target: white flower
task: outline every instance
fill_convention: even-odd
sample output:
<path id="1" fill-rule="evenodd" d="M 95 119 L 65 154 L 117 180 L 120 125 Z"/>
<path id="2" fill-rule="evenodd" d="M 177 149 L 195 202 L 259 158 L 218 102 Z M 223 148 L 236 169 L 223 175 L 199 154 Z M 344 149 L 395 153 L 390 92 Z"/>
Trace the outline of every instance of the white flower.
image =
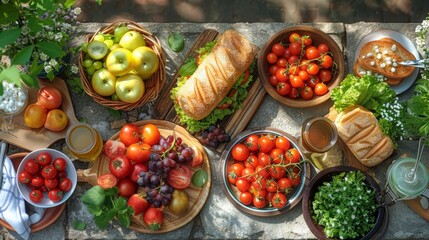
<path id="1" fill-rule="evenodd" d="M 79 7 L 77 7 L 73 9 L 73 13 L 76 15 L 79 15 L 81 12 L 81 8 Z"/>
<path id="2" fill-rule="evenodd" d="M 40 59 L 43 61 L 45 61 L 49 58 L 48 57 L 45 53 L 41 53 L 40 55 Z"/>
<path id="3" fill-rule="evenodd" d="M 46 72 L 48 73 L 52 71 L 52 67 L 49 65 L 48 65 L 44 66 L 45 73 Z"/>
<path id="4" fill-rule="evenodd" d="M 76 65 L 74 65 L 70 68 L 72 69 L 70 69 L 73 74 L 77 74 L 79 69 Z"/>

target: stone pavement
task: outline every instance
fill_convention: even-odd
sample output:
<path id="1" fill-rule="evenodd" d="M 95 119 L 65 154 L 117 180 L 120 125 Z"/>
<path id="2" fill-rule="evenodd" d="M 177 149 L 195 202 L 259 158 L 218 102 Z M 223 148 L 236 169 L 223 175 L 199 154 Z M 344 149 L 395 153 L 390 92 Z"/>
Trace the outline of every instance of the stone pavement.
<path id="1" fill-rule="evenodd" d="M 423 0 L 386 0 L 382 1 L 366 0 L 104 0 L 102 6 L 98 6 L 94 0 L 77 0 L 83 11 L 78 20 L 84 22 L 112 22 L 118 19 L 126 19 L 138 22 L 156 22 L 160 23 L 169 22 L 215 23 L 262 22 L 281 22 L 296 23 L 329 22 L 356 23 L 360 21 L 369 22 L 416 23 L 425 18 L 429 9 L 429 1 Z"/>
<path id="2" fill-rule="evenodd" d="M 85 183 L 79 183 L 72 197 L 68 202 L 66 210 L 52 225 L 32 235 L 32 239 L 141 239 L 145 238 L 154 239 L 226 239 L 246 238 L 255 239 L 311 239 L 315 237 L 305 224 L 300 204 L 285 214 L 273 217 L 254 217 L 241 212 L 228 201 L 221 188 L 221 175 L 219 170 L 220 160 L 211 157 L 212 181 L 210 193 L 206 202 L 199 215 L 192 221 L 183 227 L 171 232 L 163 234 L 143 234 L 127 229 L 121 228 L 116 221 L 105 231 L 99 230 L 94 223 L 91 216 L 79 199 L 90 186 Z M 262 47 L 267 39 L 278 30 L 295 25 L 291 23 L 237 23 L 233 24 L 217 23 L 194 24 L 190 23 L 140 23 L 159 38 L 167 57 L 167 81 L 171 81 L 175 71 L 184 59 L 184 54 L 189 50 L 197 36 L 207 27 L 222 32 L 227 29 L 233 28 L 241 32 L 258 46 Z M 328 101 L 317 107 L 303 109 L 291 108 L 281 105 L 267 94 L 262 104 L 247 128 L 275 127 L 287 132 L 295 137 L 299 136 L 301 123 L 308 117 L 325 115 L 333 102 Z M 333 23 L 322 23 L 308 24 L 328 33 L 337 41 L 344 53 L 349 73 L 353 61 L 354 51 L 364 35 L 380 29 L 392 29 L 398 31 L 413 40 L 415 24 L 375 23 L 358 22 L 353 24 Z M 429 239 L 429 223 L 417 215 L 404 202 L 399 202 L 389 209 L 389 227 L 384 239 Z M 113 116 L 107 109 L 94 102 L 88 95 L 79 95 L 71 92 L 74 109 L 78 119 L 83 119 L 100 131 L 105 141 L 119 130 L 110 128 L 109 122 L 125 117 Z M 175 53 L 169 50 L 166 43 L 167 35 L 173 31 L 178 31 L 185 35 L 185 50 L 181 53 Z M 85 35 L 93 32 L 104 24 L 90 23 L 84 23 L 79 26 L 80 33 L 74 40 L 74 44 L 81 44 Z M 409 155 L 414 156 L 416 143 L 411 141 L 401 141 L 398 155 Z M 384 163 L 374 169 L 373 176 L 383 187 L 388 163 Z M 150 118 L 150 106 L 139 109 L 136 114 L 141 120 Z M 73 229 L 71 225 L 74 220 L 85 221 L 86 229 L 82 231 Z M 401 100 L 406 99 L 412 94 L 411 90 L 399 96 Z M 86 168 L 86 164 L 74 161 L 76 168 Z M 63 140 L 51 147 L 60 149 L 64 144 Z M 16 237 L 16 233 L 11 232 L 12 237 Z M 425 164 L 429 164 L 427 158 Z M 425 155 L 429 154 L 427 149 Z"/>

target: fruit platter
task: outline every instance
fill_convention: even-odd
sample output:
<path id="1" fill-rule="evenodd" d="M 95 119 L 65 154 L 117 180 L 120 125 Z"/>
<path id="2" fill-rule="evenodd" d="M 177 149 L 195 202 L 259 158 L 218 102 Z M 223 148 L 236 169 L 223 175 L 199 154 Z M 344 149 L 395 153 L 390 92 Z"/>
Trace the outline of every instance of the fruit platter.
<path id="1" fill-rule="evenodd" d="M 111 137 L 105 144 L 103 153 L 96 161 L 91 163 L 90 169 L 78 170 L 78 181 L 84 181 L 96 186 L 112 187 L 116 185 L 119 189 L 119 195 L 131 199 L 143 196 L 147 208 L 133 211 L 138 214 L 132 216 L 129 228 L 142 233 L 164 233 L 174 230 L 183 226 L 193 219 L 203 207 L 211 187 L 211 173 L 209 161 L 204 149 L 198 140 L 181 127 L 173 123 L 159 120 L 146 120 L 123 126 L 121 131 Z M 149 215 L 147 209 L 160 209 L 165 209 L 154 214 L 158 216 L 162 215 L 162 220 L 157 220 L 159 228 L 150 228 L 151 224 L 143 214 L 143 210 Z M 134 137 L 137 131 L 139 137 Z M 141 140 L 146 143 L 139 143 Z"/>

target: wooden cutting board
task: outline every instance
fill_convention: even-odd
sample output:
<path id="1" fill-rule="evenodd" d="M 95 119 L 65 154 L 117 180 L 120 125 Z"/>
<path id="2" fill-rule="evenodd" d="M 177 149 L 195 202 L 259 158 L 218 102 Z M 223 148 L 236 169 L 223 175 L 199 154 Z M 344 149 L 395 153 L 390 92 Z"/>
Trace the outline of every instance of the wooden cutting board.
<path id="1" fill-rule="evenodd" d="M 0 139 L 19 147 L 31 151 L 42 148 L 46 148 L 56 141 L 64 138 L 67 130 L 71 125 L 78 122 L 73 107 L 70 95 L 65 81 L 59 78 L 55 78 L 53 81 L 45 80 L 39 80 L 39 84 L 40 88 L 47 86 L 52 86 L 57 88 L 61 92 L 63 99 L 61 109 L 67 114 L 69 121 L 68 126 L 63 131 L 55 132 L 45 129 L 46 128 L 33 129 L 26 127 L 24 121 L 24 114 L 25 110 L 16 116 L 13 117 L 13 121 L 16 126 L 14 131 L 10 132 L 0 131 Z M 39 89 L 37 88 L 28 88 L 29 99 L 28 100 L 28 105 L 37 102 L 37 96 Z M 4 121 L 4 119 L 0 119 L 0 121 Z"/>
<path id="2" fill-rule="evenodd" d="M 222 120 L 219 124 L 232 138 L 245 129 L 264 99 L 266 92 L 258 76 L 257 70 L 256 66 L 253 73 L 253 82 L 249 87 L 248 95 L 243 104 L 243 107 L 228 117 Z M 180 123 L 175 111 L 172 99 L 170 97 L 170 90 L 176 86 L 177 79 L 179 75 L 178 70 L 168 85 L 166 89 L 157 99 L 154 105 L 153 114 L 154 118 L 158 119 L 162 119 L 173 122 L 179 125 Z M 196 51 L 208 42 L 215 40 L 219 34 L 216 30 L 206 29 L 199 36 L 196 40 L 193 46 L 186 55 L 185 59 L 192 57 L 196 57 L 197 55 Z M 182 64 L 178 69 L 184 64 Z"/>
<path id="3" fill-rule="evenodd" d="M 192 183 L 185 190 L 188 195 L 189 203 L 188 211 L 184 214 L 179 216 L 173 214 L 168 211 L 168 207 L 164 208 L 164 222 L 161 229 L 157 231 L 150 230 L 144 223 L 141 215 L 133 216 L 130 228 L 135 231 L 145 233 L 163 233 L 175 230 L 185 225 L 195 218 L 206 202 L 211 186 L 211 170 L 208 157 L 203 147 L 197 139 L 191 135 L 182 127 L 171 122 L 160 120 L 144 120 L 133 123 L 141 128 L 144 125 L 150 123 L 155 124 L 159 129 L 162 136 L 166 137 L 173 134 L 177 137 L 181 137 L 184 143 L 201 153 L 203 158 L 203 163 L 198 166 L 190 168 L 192 174 L 200 169 L 204 169 L 208 176 L 208 181 L 201 187 L 196 187 Z M 99 158 L 93 162 L 91 162 L 88 169 L 78 169 L 77 172 L 78 181 L 83 182 L 87 182 L 92 185 L 97 185 L 97 180 L 98 176 L 109 172 L 109 158 L 102 153 Z M 119 132 L 109 138 L 114 140 L 119 139 Z"/>

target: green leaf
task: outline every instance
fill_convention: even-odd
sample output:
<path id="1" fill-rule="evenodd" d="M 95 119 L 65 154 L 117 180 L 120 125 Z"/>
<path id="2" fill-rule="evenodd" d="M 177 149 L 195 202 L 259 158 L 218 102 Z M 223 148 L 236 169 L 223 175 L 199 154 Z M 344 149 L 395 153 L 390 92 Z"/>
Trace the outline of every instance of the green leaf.
<path id="1" fill-rule="evenodd" d="M 38 80 L 36 77 L 29 75 L 25 73 L 21 73 L 20 75 L 21 79 L 24 83 L 25 85 L 29 87 L 40 88 Z"/>
<path id="2" fill-rule="evenodd" d="M 20 28 L 13 28 L 11 29 L 5 30 L 1 32 L 0 33 L 0 48 L 3 48 L 8 45 L 16 42 L 20 35 L 22 31 Z"/>
<path id="3" fill-rule="evenodd" d="M 12 64 L 21 65 L 25 65 L 29 62 L 34 49 L 34 46 L 32 45 L 28 46 L 27 46 L 22 49 L 14 56 L 12 60 Z"/>
<path id="4" fill-rule="evenodd" d="M 72 228 L 76 230 L 85 230 L 86 226 L 86 225 L 83 221 L 75 220 L 72 223 Z"/>
<path id="5" fill-rule="evenodd" d="M 96 225 L 101 229 L 106 229 L 110 221 L 115 217 L 117 212 L 116 209 L 109 209 L 109 211 L 104 213 L 104 214 L 97 216 L 94 217 Z"/>
<path id="6" fill-rule="evenodd" d="M 184 48 L 184 38 L 180 33 L 172 32 L 168 37 L 168 45 L 172 51 L 177 52 L 179 52 L 183 50 Z"/>
<path id="7" fill-rule="evenodd" d="M 179 70 L 179 75 L 182 76 L 190 76 L 195 72 L 198 67 L 198 66 L 196 62 L 195 58 L 189 58 L 185 63 Z"/>
<path id="8" fill-rule="evenodd" d="M 105 199 L 105 194 L 104 189 L 100 186 L 97 185 L 90 188 L 81 198 L 82 202 L 87 205 L 98 206 L 98 207 L 102 205 L 104 203 Z"/>
<path id="9" fill-rule="evenodd" d="M 0 25 L 5 24 L 9 24 L 14 22 L 18 20 L 19 16 L 19 9 L 15 7 L 11 0 L 7 4 L 3 4 L 2 2 L 0 9 Z M 2 40 L 2 37 L 0 37 L 0 40 Z M 2 47 L 0 44 L 0 48 Z"/>
<path id="10" fill-rule="evenodd" d="M 69 8 L 75 5 L 76 4 L 76 0 L 66 0 L 66 2 L 64 4 L 65 7 L 68 8 Z"/>
<path id="11" fill-rule="evenodd" d="M 0 73 L 0 78 L 1 80 L 5 79 L 8 82 L 13 83 L 18 86 L 20 86 L 21 82 L 20 81 L 20 71 L 17 66 L 13 65 L 12 66 L 2 70 Z"/>
<path id="12" fill-rule="evenodd" d="M 117 216 L 118 222 L 119 222 L 121 226 L 128 228 L 130 225 L 130 214 L 128 212 L 130 211 L 121 211 L 119 212 L 118 212 Z"/>
<path id="13" fill-rule="evenodd" d="M 193 175 L 192 178 L 192 184 L 197 187 L 202 187 L 208 180 L 208 175 L 206 171 L 202 169 L 198 169 Z"/>
<path id="14" fill-rule="evenodd" d="M 102 4 L 102 0 L 96 0 L 96 2 L 99 6 L 100 5 Z"/>
<path id="15" fill-rule="evenodd" d="M 114 200 L 114 205 L 117 210 L 121 210 L 127 208 L 128 204 L 127 206 L 127 200 L 125 198 L 121 197 L 118 198 Z"/>
<path id="16" fill-rule="evenodd" d="M 103 213 L 103 209 L 99 206 L 87 205 L 87 208 L 90 213 L 95 216 L 98 216 L 102 214 Z"/>
<path id="17" fill-rule="evenodd" d="M 35 46 L 50 57 L 52 58 L 56 58 L 65 56 L 66 52 L 62 49 L 61 45 L 56 42 L 52 41 L 48 41 L 44 42 L 38 42 Z"/>

